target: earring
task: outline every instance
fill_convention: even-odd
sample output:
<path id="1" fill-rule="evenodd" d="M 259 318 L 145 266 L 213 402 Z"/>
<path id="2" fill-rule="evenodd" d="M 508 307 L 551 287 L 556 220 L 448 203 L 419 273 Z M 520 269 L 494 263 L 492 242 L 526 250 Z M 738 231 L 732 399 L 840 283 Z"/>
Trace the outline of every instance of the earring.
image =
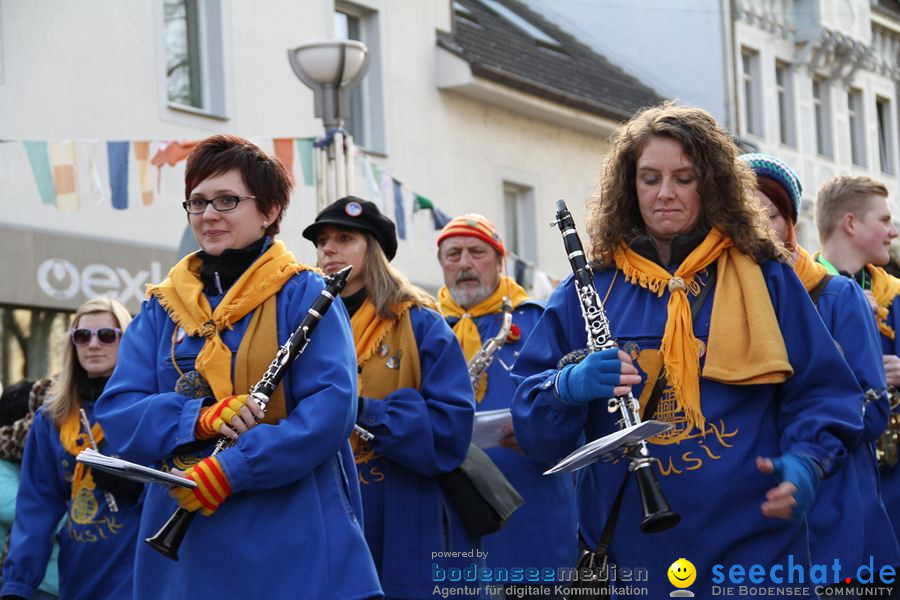
<path id="1" fill-rule="evenodd" d="M 263 221 L 263 226 L 264 228 L 268 226 L 268 222 L 267 221 Z"/>

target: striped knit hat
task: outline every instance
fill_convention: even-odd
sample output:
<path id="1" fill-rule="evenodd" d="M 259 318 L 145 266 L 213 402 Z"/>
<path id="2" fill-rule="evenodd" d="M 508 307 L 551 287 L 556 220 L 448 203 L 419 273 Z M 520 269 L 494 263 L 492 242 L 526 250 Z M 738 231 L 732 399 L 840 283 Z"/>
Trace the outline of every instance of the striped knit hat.
<path id="1" fill-rule="evenodd" d="M 773 156 L 760 153 L 748 153 L 738 157 L 749 165 L 758 177 L 768 177 L 781 185 L 791 200 L 792 210 L 791 218 L 796 224 L 800 206 L 802 191 L 802 186 L 795 172 L 784 162 Z"/>
<path id="2" fill-rule="evenodd" d="M 438 247 L 444 239 L 457 236 L 472 237 L 478 238 L 490 245 L 502 256 L 506 256 L 506 250 L 496 226 L 484 216 L 472 212 L 455 218 L 448 222 L 442 230 L 437 240 Z"/>

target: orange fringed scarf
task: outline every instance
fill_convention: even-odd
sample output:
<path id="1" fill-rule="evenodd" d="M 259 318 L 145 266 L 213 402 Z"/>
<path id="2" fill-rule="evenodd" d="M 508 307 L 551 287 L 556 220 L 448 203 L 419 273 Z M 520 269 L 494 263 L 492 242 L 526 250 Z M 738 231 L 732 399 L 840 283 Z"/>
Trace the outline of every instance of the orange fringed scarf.
<path id="1" fill-rule="evenodd" d="M 797 257 L 794 266 L 794 270 L 808 292 L 810 292 L 817 287 L 828 273 L 827 269 L 822 265 L 814 260 L 803 247 L 796 245 Z"/>
<path id="2" fill-rule="evenodd" d="M 893 328 L 887 324 L 887 318 L 891 304 L 896 296 L 900 294 L 900 279 L 896 278 L 889 274 L 881 267 L 875 266 L 867 263 L 866 268 L 872 280 L 872 285 L 871 290 L 876 300 L 878 307 L 876 314 L 876 319 L 880 333 L 891 340 L 895 339 L 895 332 Z"/>
<path id="3" fill-rule="evenodd" d="M 667 320 L 660 348 L 669 382 L 674 389 L 677 406 L 682 409 L 690 423 L 702 431 L 705 421 L 701 406 L 699 388 L 699 363 L 701 342 L 694 336 L 688 292 L 697 296 L 701 287 L 696 275 L 718 260 L 717 278 L 706 358 L 703 374 L 705 378 L 735 385 L 746 385 L 782 382 L 793 373 L 782 336 L 760 268 L 753 260 L 734 248 L 732 240 L 714 228 L 701 243 L 672 274 L 654 262 L 643 257 L 624 244 L 614 253 L 614 261 L 628 281 L 660 296 L 668 290 Z"/>
<path id="4" fill-rule="evenodd" d="M 77 456 L 82 451 L 90 446 L 89 436 L 83 430 L 79 410 L 73 409 L 60 426 L 60 441 L 64 449 L 73 456 Z M 82 488 L 94 489 L 95 485 L 90 470 L 81 463 L 76 461 L 71 484 L 71 498 L 75 500 Z M 99 423 L 94 423 L 91 430 L 94 440 L 98 446 L 105 437 Z"/>
<path id="5" fill-rule="evenodd" d="M 240 277 L 229 289 L 214 312 L 203 292 L 203 284 L 199 274 L 202 259 L 194 254 L 188 255 L 173 267 L 165 281 L 147 288 L 148 295 L 156 296 L 174 323 L 191 336 L 203 336 L 206 340 L 195 361 L 195 366 L 209 384 L 216 398 L 223 398 L 234 393 L 232 378 L 232 353 L 220 337 L 220 332 L 232 328 L 235 323 L 257 308 L 279 291 L 286 282 L 297 273 L 310 268 L 297 262 L 281 240 L 276 240 Z"/>

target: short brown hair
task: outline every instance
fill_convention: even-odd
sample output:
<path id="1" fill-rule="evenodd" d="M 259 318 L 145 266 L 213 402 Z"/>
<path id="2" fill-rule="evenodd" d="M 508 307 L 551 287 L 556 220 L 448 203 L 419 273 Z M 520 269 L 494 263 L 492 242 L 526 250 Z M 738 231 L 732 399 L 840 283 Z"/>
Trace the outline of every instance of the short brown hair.
<path id="1" fill-rule="evenodd" d="M 867 201 L 873 194 L 887 198 L 888 192 L 886 186 L 870 177 L 866 176 L 847 176 L 843 175 L 831 178 L 818 190 L 816 206 L 816 221 L 820 242 L 824 242 L 831 237 L 843 216 L 848 213 L 852 213 L 858 218 L 863 218 L 869 209 Z"/>
<path id="2" fill-rule="evenodd" d="M 645 225 L 640 213 L 636 188 L 637 162 L 649 141 L 655 137 L 669 138 L 678 142 L 691 162 L 698 179 L 698 193 L 701 200 L 701 211 L 698 229 L 718 228 L 731 238 L 738 249 L 760 262 L 769 258 L 786 259 L 787 254 L 770 227 L 768 219 L 755 197 L 756 181 L 754 173 L 746 163 L 737 160 L 737 149 L 730 136 L 706 110 L 667 103 L 641 110 L 613 136 L 598 190 L 587 202 L 587 231 L 591 243 L 590 258 L 604 265 L 609 265 L 618 246 L 645 232 Z"/>
<path id="3" fill-rule="evenodd" d="M 268 154 L 259 147 L 248 140 L 232 135 L 214 135 L 203 140 L 193 149 L 187 159 L 185 175 L 185 200 L 189 197 L 191 191 L 207 178 L 235 169 L 239 170 L 245 184 L 255 198 L 258 211 L 262 214 L 268 214 L 272 207 L 277 205 L 281 209 L 278 216 L 266 229 L 266 235 L 273 236 L 279 232 L 281 221 L 289 204 L 293 185 L 290 176 L 279 159 Z"/>

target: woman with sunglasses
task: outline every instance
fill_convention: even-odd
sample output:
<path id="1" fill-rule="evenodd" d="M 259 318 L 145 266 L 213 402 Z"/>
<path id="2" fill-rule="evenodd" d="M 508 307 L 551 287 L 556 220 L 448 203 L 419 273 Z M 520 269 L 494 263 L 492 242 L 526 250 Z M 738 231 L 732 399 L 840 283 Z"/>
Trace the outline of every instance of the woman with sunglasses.
<path id="1" fill-rule="evenodd" d="M 321 275 L 297 262 L 282 242 L 274 239 L 290 199 L 292 184 L 284 165 L 249 141 L 233 136 L 216 135 L 199 142 L 187 160 L 185 176 L 185 215 L 201 249 L 176 263 L 162 283 L 149 288 L 149 297 L 122 342 L 122 364 L 98 404 L 98 416 L 108 435 L 127 460 L 173 470 L 197 483 L 195 489 L 149 486 L 141 524 L 141 539 L 153 536 L 178 507 L 198 512 L 180 546 L 176 563 L 141 542 L 136 550 L 134 591 L 137 598 L 185 598 L 197 596 L 235 598 L 369 598 L 382 593 L 362 531 L 359 494 L 349 440 L 356 414 L 356 367 L 348 316 L 339 302 L 324 314 L 303 354 L 293 362 L 264 413 L 247 392 L 258 381 L 325 286 Z M 219 437 L 237 438 L 234 445 L 214 456 L 210 455 Z"/>
<path id="2" fill-rule="evenodd" d="M 0 596 L 30 598 L 43 580 L 56 536 L 60 546 L 58 561 L 60 597 L 76 599 L 117 599 L 130 597 L 132 586 L 132 565 L 140 517 L 142 485 L 110 477 L 76 463 L 75 456 L 91 444 L 91 436 L 102 452 L 113 455 L 115 447 L 106 442 L 103 429 L 94 421 L 94 405 L 116 366 L 121 334 L 132 318 L 119 301 L 95 297 L 83 304 L 75 313 L 63 357 L 63 370 L 53 381 L 46 401 L 35 414 L 25 446 L 9 552 L 3 567 L 3 583 Z M 84 411 L 92 426 L 90 436 L 83 426 L 80 411 Z"/>

